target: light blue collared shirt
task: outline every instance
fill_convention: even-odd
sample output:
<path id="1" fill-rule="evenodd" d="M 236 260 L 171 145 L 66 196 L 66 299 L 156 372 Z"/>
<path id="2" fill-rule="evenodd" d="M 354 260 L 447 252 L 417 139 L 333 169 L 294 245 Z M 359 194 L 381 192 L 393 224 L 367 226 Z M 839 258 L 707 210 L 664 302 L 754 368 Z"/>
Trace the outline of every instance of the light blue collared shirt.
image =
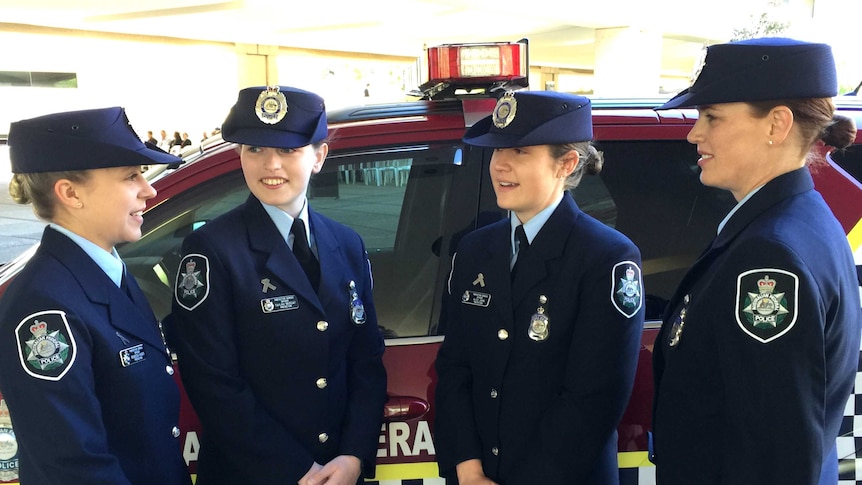
<path id="1" fill-rule="evenodd" d="M 528 241 L 531 244 L 539 231 L 541 230 L 559 204 L 562 200 L 565 193 L 561 192 L 556 199 L 544 209 L 522 225 Z M 510 245 L 511 249 L 510 262 L 510 268 L 513 267 L 517 258 L 517 250 L 515 236 L 515 229 L 522 224 L 515 213 L 510 211 Z"/>
<path id="2" fill-rule="evenodd" d="M 120 258 L 115 248 L 108 252 L 102 248 L 85 238 L 63 227 L 50 222 L 49 226 L 53 229 L 65 235 L 80 247 L 104 272 L 118 287 L 120 287 L 124 270 L 124 264 Z"/>
<path id="3" fill-rule="evenodd" d="M 278 230 L 287 243 L 291 250 L 293 250 L 293 245 L 294 237 L 291 232 L 291 228 L 295 219 L 279 207 L 261 203 Z M 315 257 L 318 257 L 316 246 L 314 244 L 314 238 L 309 224 L 307 199 L 305 199 L 302 208 L 300 212 L 299 217 L 305 224 L 308 243 Z"/>
<path id="4" fill-rule="evenodd" d="M 719 234 L 730 219 L 749 199 L 763 187 L 763 185 L 757 187 L 750 192 L 741 200 L 738 203 L 725 217 L 718 226 L 717 230 L 717 234 Z"/>

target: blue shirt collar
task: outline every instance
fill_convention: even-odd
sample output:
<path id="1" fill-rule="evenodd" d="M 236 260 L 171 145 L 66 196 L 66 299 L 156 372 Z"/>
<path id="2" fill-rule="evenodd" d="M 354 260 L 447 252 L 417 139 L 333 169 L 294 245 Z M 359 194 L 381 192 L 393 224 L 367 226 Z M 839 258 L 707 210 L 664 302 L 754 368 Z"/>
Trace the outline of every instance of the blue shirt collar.
<path id="1" fill-rule="evenodd" d="M 116 285 L 120 288 L 124 268 L 124 264 L 120 258 L 115 248 L 108 252 L 94 243 L 83 237 L 55 223 L 50 223 L 48 226 L 66 236 L 79 246 Z"/>
<path id="2" fill-rule="evenodd" d="M 564 197 L 565 192 L 560 192 L 555 200 L 529 220 L 523 223 L 524 231 L 528 241 L 531 244 L 538 233 L 548 220 Z M 515 230 L 517 226 L 522 224 L 515 213 L 510 211 L 510 246 L 511 256 L 515 257 Z"/>
<path id="3" fill-rule="evenodd" d="M 262 203 L 263 207 L 268 214 L 275 225 L 279 232 L 292 250 L 293 246 L 293 235 L 291 232 L 291 228 L 294 221 L 294 218 L 278 207 Z M 305 199 L 302 208 L 298 217 L 305 223 L 309 246 L 314 251 L 314 238 L 309 223 L 307 199 Z"/>
<path id="4" fill-rule="evenodd" d="M 729 221 L 732 216 L 756 193 L 764 186 L 762 185 L 757 187 L 750 192 L 741 200 L 737 204 L 725 217 L 718 226 L 717 231 L 718 235 Z"/>

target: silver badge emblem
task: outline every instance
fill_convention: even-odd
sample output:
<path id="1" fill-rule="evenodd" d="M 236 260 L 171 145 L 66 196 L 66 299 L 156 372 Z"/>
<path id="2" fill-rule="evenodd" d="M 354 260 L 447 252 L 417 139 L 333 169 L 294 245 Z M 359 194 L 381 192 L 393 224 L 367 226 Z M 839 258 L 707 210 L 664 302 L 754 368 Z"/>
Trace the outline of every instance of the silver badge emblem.
<path id="1" fill-rule="evenodd" d="M 498 101 L 492 114 L 493 124 L 498 128 L 502 129 L 506 127 L 514 120 L 517 109 L 517 101 L 514 96 L 514 92 L 508 91 Z"/>
<path id="2" fill-rule="evenodd" d="M 358 296 L 355 283 L 352 279 L 348 285 L 350 297 L 350 302 L 349 306 L 351 318 L 354 324 L 359 325 L 366 323 L 366 315 L 363 302 Z"/>
<path id="3" fill-rule="evenodd" d="M 687 307 L 690 301 L 689 295 L 685 295 L 683 299 L 683 307 L 680 311 L 671 329 L 669 341 L 669 346 L 674 347 L 678 346 L 681 340 L 681 336 L 685 326 L 685 322 L 687 311 Z"/>
<path id="4" fill-rule="evenodd" d="M 535 341 L 540 342 L 547 340 L 549 336 L 549 318 L 545 313 L 544 305 L 549 301 L 545 295 L 540 295 L 539 300 L 540 305 L 537 309 L 537 311 L 531 318 L 528 333 L 529 338 Z"/>
<path id="5" fill-rule="evenodd" d="M 266 90 L 261 92 L 256 102 L 255 109 L 257 116 L 263 123 L 270 124 L 275 124 L 279 122 L 284 118 L 288 111 L 288 105 L 285 97 L 278 86 L 269 86 Z"/>

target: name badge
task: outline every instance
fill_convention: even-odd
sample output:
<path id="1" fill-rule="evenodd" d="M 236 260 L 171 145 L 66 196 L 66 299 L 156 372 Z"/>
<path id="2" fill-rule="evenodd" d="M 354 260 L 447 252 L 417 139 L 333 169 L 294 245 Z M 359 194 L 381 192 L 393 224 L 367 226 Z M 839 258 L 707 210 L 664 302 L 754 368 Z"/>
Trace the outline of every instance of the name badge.
<path id="1" fill-rule="evenodd" d="M 261 300 L 261 308 L 264 313 L 271 313 L 298 309 L 299 307 L 298 301 L 296 295 L 287 295 L 271 298 L 266 298 Z"/>
<path id="2" fill-rule="evenodd" d="M 120 364 L 125 367 L 141 362 L 146 359 L 146 356 L 143 344 L 139 344 L 123 349 L 119 352 Z"/>
<path id="3" fill-rule="evenodd" d="M 465 290 L 462 296 L 461 300 L 463 304 L 466 304 L 486 308 L 490 305 L 491 296 L 490 294 L 478 292 L 470 290 Z"/>

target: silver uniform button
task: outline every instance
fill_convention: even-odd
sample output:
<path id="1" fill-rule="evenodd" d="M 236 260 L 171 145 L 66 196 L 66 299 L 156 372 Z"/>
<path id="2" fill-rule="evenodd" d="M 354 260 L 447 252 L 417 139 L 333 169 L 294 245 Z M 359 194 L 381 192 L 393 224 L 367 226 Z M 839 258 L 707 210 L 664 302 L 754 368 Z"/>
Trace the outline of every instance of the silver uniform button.
<path id="1" fill-rule="evenodd" d="M 505 329 L 500 329 L 497 335 L 500 340 L 504 340 L 508 339 L 509 335 L 508 331 Z"/>
<path id="2" fill-rule="evenodd" d="M 320 321 L 318 322 L 317 323 L 317 329 L 322 332 L 326 331 L 328 329 L 328 325 L 329 325 L 327 321 Z"/>
<path id="3" fill-rule="evenodd" d="M 327 433 L 321 433 L 318 435 L 318 439 L 320 443 L 325 443 L 328 439 L 329 438 Z"/>
<path id="4" fill-rule="evenodd" d="M 495 400 L 498 396 L 498 391 L 495 389 L 491 389 L 490 393 L 490 397 Z"/>
<path id="5" fill-rule="evenodd" d="M 318 380 L 317 378 L 316 384 L 319 389 L 323 389 L 327 386 L 327 382 L 326 378 L 319 378 Z"/>
<path id="6" fill-rule="evenodd" d="M 498 446 L 497 448 L 496 446 L 492 448 L 491 451 L 494 456 L 498 456 L 499 452 Z"/>
<path id="7" fill-rule="evenodd" d="M 171 376 L 174 375 L 174 370 L 172 366 L 171 365 L 167 365 L 165 369 L 167 374 Z"/>
<path id="8" fill-rule="evenodd" d="M 171 431 L 171 433 L 174 438 L 178 438 L 180 435 L 180 429 L 176 426 L 174 426 Z"/>

